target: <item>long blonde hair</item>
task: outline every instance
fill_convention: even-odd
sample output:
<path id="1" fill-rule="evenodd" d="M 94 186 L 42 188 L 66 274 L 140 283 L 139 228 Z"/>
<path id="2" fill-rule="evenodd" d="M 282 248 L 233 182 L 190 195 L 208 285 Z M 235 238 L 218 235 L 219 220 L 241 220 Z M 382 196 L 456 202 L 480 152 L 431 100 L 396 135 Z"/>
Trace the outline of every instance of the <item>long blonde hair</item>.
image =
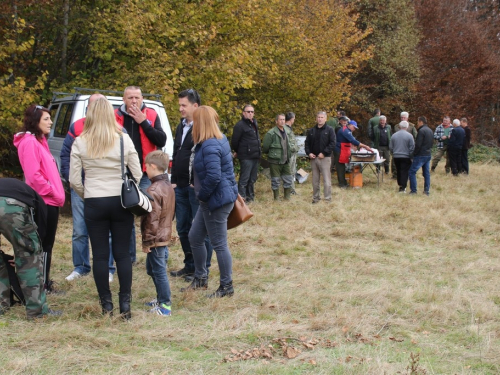
<path id="1" fill-rule="evenodd" d="M 86 116 L 84 129 L 80 136 L 86 141 L 87 148 L 87 152 L 90 158 L 97 159 L 105 157 L 114 146 L 116 139 L 122 133 L 122 129 L 116 121 L 112 105 L 106 98 L 100 98 L 89 105 L 88 111 Z"/>
<path id="2" fill-rule="evenodd" d="M 223 135 L 220 130 L 218 125 L 219 121 L 219 117 L 216 111 L 212 107 L 203 105 L 199 107 L 194 111 L 193 116 L 193 123 L 192 136 L 194 144 L 201 143 L 208 139 L 213 138 L 222 139 Z"/>

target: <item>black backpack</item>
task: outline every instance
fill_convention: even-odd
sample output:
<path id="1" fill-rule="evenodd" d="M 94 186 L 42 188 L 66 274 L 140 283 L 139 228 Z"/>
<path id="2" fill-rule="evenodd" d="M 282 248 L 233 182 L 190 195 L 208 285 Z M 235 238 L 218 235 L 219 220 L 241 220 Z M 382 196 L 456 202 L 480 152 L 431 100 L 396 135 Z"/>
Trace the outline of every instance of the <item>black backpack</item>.
<path id="1" fill-rule="evenodd" d="M 11 306 L 17 304 L 26 305 L 25 299 L 16 273 L 15 267 L 11 265 L 10 261 L 11 261 L 15 258 L 11 255 L 7 254 L 0 250 L 0 255 L 5 263 L 7 268 L 9 277 L 10 285 L 10 298 Z"/>

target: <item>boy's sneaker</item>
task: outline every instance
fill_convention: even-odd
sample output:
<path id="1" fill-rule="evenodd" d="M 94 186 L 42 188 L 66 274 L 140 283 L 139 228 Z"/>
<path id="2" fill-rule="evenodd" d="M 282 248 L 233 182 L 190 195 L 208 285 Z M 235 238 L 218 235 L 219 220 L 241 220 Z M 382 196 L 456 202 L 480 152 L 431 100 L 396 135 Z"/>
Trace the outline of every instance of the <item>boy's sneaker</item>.
<path id="1" fill-rule="evenodd" d="M 157 299 L 154 299 L 149 302 L 147 302 L 146 301 L 145 306 L 154 307 L 158 306 L 158 302 Z"/>
<path id="2" fill-rule="evenodd" d="M 171 306 L 170 306 L 163 303 L 159 305 L 150 310 L 151 313 L 155 313 L 162 316 L 169 316 L 172 314 L 171 311 Z"/>

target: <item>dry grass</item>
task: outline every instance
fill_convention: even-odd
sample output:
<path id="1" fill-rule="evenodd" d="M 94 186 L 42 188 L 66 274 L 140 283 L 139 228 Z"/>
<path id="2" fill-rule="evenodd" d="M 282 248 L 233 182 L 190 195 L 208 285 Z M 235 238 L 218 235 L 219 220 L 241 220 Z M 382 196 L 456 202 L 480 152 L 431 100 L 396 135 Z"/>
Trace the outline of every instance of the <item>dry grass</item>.
<path id="1" fill-rule="evenodd" d="M 71 271 L 71 219 L 66 217 L 61 219 L 53 265 L 53 276 L 67 292 L 65 296 L 49 296 L 51 307 L 65 310 L 62 318 L 33 323 L 25 321 L 23 309 L 18 306 L 0 320 L 0 372 L 19 374 L 123 373 L 128 374 L 482 374 L 500 373 L 500 269 L 499 251 L 500 221 L 500 165 L 471 165 L 471 177 L 446 176 L 440 164 L 439 171 L 432 175 L 431 197 L 396 194 L 395 182 L 387 178 L 378 190 L 372 176 L 366 173 L 364 189 L 342 191 L 334 187 L 334 202 L 311 205 L 312 191 L 310 180 L 297 188 L 299 194 L 290 202 L 273 203 L 269 180 L 260 178 L 257 187 L 258 201 L 251 206 L 255 216 L 250 222 L 230 232 L 229 239 L 234 261 L 235 296 L 229 299 L 207 300 L 203 293 L 185 295 L 178 290 L 186 283 L 170 278 L 173 297 L 173 317 L 165 318 L 148 314 L 142 303 L 154 297 L 154 286 L 145 273 L 144 254 L 138 253 L 139 264 L 134 269 L 133 319 L 129 323 L 101 317 L 93 278 L 87 277 L 70 284 L 62 281 Z M 249 350 L 273 345 L 273 358 L 223 362 L 232 350 Z M 302 350 L 294 360 L 284 357 L 275 338 L 289 338 L 288 344 Z M 180 243 L 170 246 L 169 268 L 177 269 L 182 263 Z M 218 270 L 214 256 L 209 290 L 218 287 Z M 317 339 L 314 349 L 309 349 L 299 341 Z M 112 285 L 116 297 L 118 284 L 116 280 Z M 419 178 L 420 192 L 424 182 Z"/>

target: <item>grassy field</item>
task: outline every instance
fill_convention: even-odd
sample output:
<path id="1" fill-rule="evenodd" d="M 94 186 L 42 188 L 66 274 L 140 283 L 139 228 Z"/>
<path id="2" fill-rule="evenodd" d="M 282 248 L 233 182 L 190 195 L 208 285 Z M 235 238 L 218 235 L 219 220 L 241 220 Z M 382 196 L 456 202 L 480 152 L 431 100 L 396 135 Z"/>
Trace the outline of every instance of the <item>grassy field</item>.
<path id="1" fill-rule="evenodd" d="M 167 318 L 149 314 L 142 304 L 155 297 L 154 285 L 145 273 L 144 253 L 138 252 L 138 264 L 134 269 L 132 321 L 101 317 L 95 285 L 91 276 L 67 284 L 63 279 L 72 271 L 71 250 L 71 218 L 62 216 L 55 246 L 52 276 L 67 293 L 61 296 L 49 296 L 50 307 L 64 310 L 64 316 L 34 323 L 25 321 L 23 308 L 17 307 L 0 319 L 0 373 L 21 374 L 334 374 L 500 374 L 500 183 L 500 165 L 495 163 L 484 165 L 472 164 L 470 177 L 445 175 L 443 161 L 432 176 L 431 196 L 423 196 L 423 178 L 419 176 L 419 194 L 415 196 L 397 194 L 396 182 L 387 177 L 378 189 L 372 173 L 364 173 L 364 188 L 356 190 L 340 190 L 334 186 L 334 200 L 313 205 L 311 179 L 297 187 L 298 195 L 289 202 L 273 202 L 269 181 L 260 176 L 257 188 L 257 200 L 251 207 L 255 214 L 251 221 L 229 233 L 229 240 L 234 262 L 233 276 L 236 293 L 232 298 L 208 300 L 203 292 L 184 294 L 179 291 L 185 282 L 170 278 L 173 300 L 173 316 Z M 182 263 L 182 251 L 177 240 L 170 248 L 169 269 L 178 269 Z M 218 268 L 214 257 L 209 283 L 210 292 L 218 287 Z M 112 286 L 116 305 L 118 283 L 116 279 Z"/>

